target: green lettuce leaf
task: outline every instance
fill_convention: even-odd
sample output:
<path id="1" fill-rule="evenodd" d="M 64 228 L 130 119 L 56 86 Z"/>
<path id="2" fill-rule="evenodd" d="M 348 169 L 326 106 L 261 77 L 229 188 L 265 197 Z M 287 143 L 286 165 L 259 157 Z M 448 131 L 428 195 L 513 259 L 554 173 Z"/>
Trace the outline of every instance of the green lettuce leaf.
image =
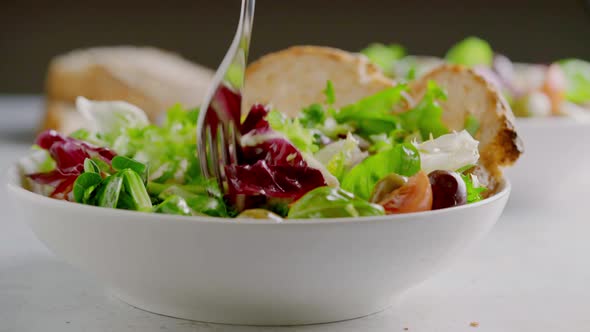
<path id="1" fill-rule="evenodd" d="M 91 101 L 83 97 L 76 98 L 76 107 L 77 109 L 93 129 L 93 132 L 97 134 L 97 138 L 107 143 L 113 143 L 116 138 L 128 128 L 141 128 L 148 125 L 149 121 L 144 111 L 136 106 L 123 101 Z"/>
<path id="2" fill-rule="evenodd" d="M 329 79 L 326 84 L 326 86 L 323 92 L 326 97 L 326 104 L 329 105 L 333 105 L 335 102 L 335 92 L 333 84 Z"/>
<path id="3" fill-rule="evenodd" d="M 393 70 L 394 63 L 405 56 L 406 52 L 404 47 L 398 44 L 391 44 L 387 45 L 379 43 L 373 43 L 366 47 L 365 49 L 361 50 L 361 53 L 368 57 L 370 61 L 379 67 L 383 71 L 389 75 Z"/>
<path id="4" fill-rule="evenodd" d="M 115 124 L 116 129 L 112 129 L 106 132 L 99 131 L 91 132 L 84 130 L 77 131 L 74 136 L 94 144 L 107 147 L 115 151 L 118 155 L 130 158 L 138 162 L 145 164 L 150 171 L 150 180 L 162 183 L 168 182 L 189 183 L 200 180 L 201 174 L 196 152 L 196 126 L 199 110 L 187 110 L 177 104 L 168 110 L 165 121 L 162 126 L 147 124 L 142 119 L 127 122 L 120 119 L 127 119 L 121 116 L 137 115 L 139 111 L 135 110 L 118 116 L 113 119 L 101 115 L 103 125 L 111 123 Z M 101 104 L 103 108 L 114 107 L 112 103 Z M 86 105 L 88 109 L 96 105 Z M 94 111 L 90 114 L 98 114 L 98 111 Z M 104 110 L 108 114 L 109 108 Z"/>
<path id="5" fill-rule="evenodd" d="M 112 169 L 119 171 L 125 169 L 130 169 L 141 175 L 147 170 L 147 166 L 139 162 L 127 157 L 123 156 L 115 156 L 112 160 Z"/>
<path id="6" fill-rule="evenodd" d="M 480 65 L 489 66 L 492 64 L 494 53 L 490 45 L 485 41 L 476 37 L 468 37 L 453 46 L 447 53 L 445 57 L 448 62 L 468 66 L 470 67 Z"/>
<path id="7" fill-rule="evenodd" d="M 89 158 L 86 158 L 84 162 L 84 172 L 87 172 L 100 174 L 101 172 L 101 170 L 96 162 Z"/>
<path id="8" fill-rule="evenodd" d="M 323 92 L 326 98 L 325 103 L 328 106 L 326 110 L 322 104 L 312 104 L 302 110 L 298 118 L 301 124 L 306 128 L 317 128 L 324 125 L 324 123 L 329 116 L 331 116 L 334 111 L 333 106 L 335 102 L 335 92 L 333 84 L 330 80 L 328 80 L 325 89 L 321 92 Z"/>
<path id="9" fill-rule="evenodd" d="M 328 187 L 319 187 L 304 195 L 292 205 L 287 218 L 294 219 L 323 218 L 357 217 L 364 216 L 377 216 L 384 215 L 384 210 L 380 205 L 369 203 L 368 201 L 357 198 L 352 194 L 340 188 Z"/>
<path id="10" fill-rule="evenodd" d="M 474 203 L 482 200 L 483 199 L 482 194 L 483 193 L 487 190 L 487 188 L 479 186 L 480 185 L 475 185 L 472 177 L 471 174 L 463 174 L 462 172 L 461 177 L 466 184 L 467 194 L 467 203 Z"/>
<path id="11" fill-rule="evenodd" d="M 299 121 L 304 127 L 309 128 L 314 128 L 324 124 L 327 116 L 323 106 L 319 104 L 312 104 L 302 110 L 299 116 Z"/>
<path id="12" fill-rule="evenodd" d="M 79 175 L 74 183 L 73 190 L 73 195 L 75 202 L 87 204 L 91 193 L 102 181 L 102 177 L 98 174 L 94 172 L 86 172 Z"/>
<path id="13" fill-rule="evenodd" d="M 130 203 L 130 206 L 126 206 L 125 208 L 144 212 L 151 211 L 152 207 L 152 203 L 144 182 L 140 175 L 131 169 L 123 169 L 116 174 L 109 177 L 122 177 L 122 182 L 123 194 L 127 196 L 125 202 Z"/>
<path id="14" fill-rule="evenodd" d="M 205 179 L 207 178 L 199 178 L 201 179 L 192 182 L 192 183 L 183 185 L 170 183 L 163 184 L 154 182 L 148 182 L 147 187 L 148 193 L 152 196 L 158 196 L 164 191 L 173 186 L 181 188 L 184 191 L 192 194 L 199 195 L 207 195 L 221 199 L 222 198 L 222 194 L 218 186 L 217 181 L 213 178 Z"/>
<path id="15" fill-rule="evenodd" d="M 124 183 L 124 178 L 119 174 L 115 174 L 104 179 L 101 184 L 97 187 L 96 200 L 95 204 L 98 206 L 110 208 L 117 208 L 119 203 L 119 199 Z M 141 186 L 143 189 L 143 182 Z"/>
<path id="16" fill-rule="evenodd" d="M 179 186 L 170 186 L 161 192 L 158 196 L 159 199 L 165 200 L 172 196 L 177 196 L 183 199 L 191 210 L 193 215 L 206 215 L 220 217 L 228 217 L 227 207 L 221 198 L 215 197 L 205 194 L 195 194 Z"/>
<path id="17" fill-rule="evenodd" d="M 567 85 L 566 92 L 566 98 L 570 101 L 576 103 L 581 103 L 590 102 L 590 62 L 577 59 L 567 59 L 559 61 L 559 65 L 563 71 L 566 78 Z"/>
<path id="18" fill-rule="evenodd" d="M 189 216 L 192 215 L 192 212 L 185 200 L 179 196 L 173 195 L 168 197 L 161 203 L 154 207 L 154 212 L 157 213 L 169 214 Z"/>
<path id="19" fill-rule="evenodd" d="M 291 143 L 295 145 L 300 151 L 311 153 L 318 151 L 318 147 L 315 143 L 313 134 L 310 129 L 304 127 L 301 123 L 298 118 L 292 119 L 286 117 L 286 115 L 278 111 L 273 110 L 267 115 L 267 119 L 272 129 L 279 132 L 283 133 Z"/>
<path id="20" fill-rule="evenodd" d="M 389 132 L 399 127 L 399 117 L 391 112 L 395 106 L 399 104 L 403 97 L 402 93 L 407 91 L 407 86 L 402 83 L 394 87 L 388 88 L 373 95 L 364 98 L 353 104 L 343 107 L 333 116 L 338 123 L 346 123 L 357 129 L 358 134 L 366 136 Z"/>
<path id="21" fill-rule="evenodd" d="M 326 146 L 315 154 L 315 158 L 327 167 L 325 168 L 340 181 L 342 181 L 344 175 L 352 166 L 355 161 L 357 162 L 366 157 L 367 153 L 360 150 L 359 145 L 359 141 L 349 133 L 346 138 L 330 144 Z"/>
<path id="22" fill-rule="evenodd" d="M 345 175 L 341 184 L 342 188 L 350 192 L 363 199 L 368 200 L 375 185 L 380 179 L 389 174 L 394 173 L 404 176 L 412 176 L 421 169 L 420 154 L 414 145 L 410 143 L 401 143 L 367 158 L 353 168 Z"/>
<path id="23" fill-rule="evenodd" d="M 420 134 L 417 132 L 411 132 L 404 129 L 396 129 L 387 134 L 383 133 L 378 135 L 372 135 L 368 138 L 372 144 L 370 146 L 368 151 L 371 153 L 376 153 L 381 151 L 386 150 L 399 143 L 409 143 L 421 140 Z"/>
<path id="24" fill-rule="evenodd" d="M 412 132 L 419 131 L 423 140 L 429 139 L 431 135 L 435 138 L 448 133 L 449 131 L 442 121 L 443 110 L 438 103 L 438 100 L 446 100 L 447 97 L 445 92 L 433 81 L 429 81 L 428 84 L 426 93 L 422 99 L 414 108 L 398 115 L 402 122 L 402 127 L 404 130 Z"/>
<path id="25" fill-rule="evenodd" d="M 162 127 L 151 125 L 140 128 L 128 128 L 119 135 L 112 145 L 107 145 L 119 154 L 133 159 L 148 166 L 150 170 L 150 180 L 162 183 L 168 182 L 183 183 L 190 183 L 201 178 L 200 168 L 196 153 L 196 123 L 198 115 L 198 110 L 185 110 L 180 105 L 176 105 L 167 111 L 167 116 Z"/>

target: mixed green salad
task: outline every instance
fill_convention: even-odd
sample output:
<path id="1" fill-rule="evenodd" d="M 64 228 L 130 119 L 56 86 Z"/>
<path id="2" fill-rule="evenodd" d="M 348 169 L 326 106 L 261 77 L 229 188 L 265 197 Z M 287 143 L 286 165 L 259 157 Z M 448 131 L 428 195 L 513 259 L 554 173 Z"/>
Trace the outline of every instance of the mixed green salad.
<path id="1" fill-rule="evenodd" d="M 178 105 L 170 109 L 162 125 L 150 124 L 142 110 L 125 102 L 98 102 L 79 97 L 76 107 L 88 122 L 89 129 L 81 129 L 66 137 L 54 131 L 43 132 L 37 138 L 34 155 L 24 165 L 30 189 L 54 198 L 95 206 L 149 212 L 193 216 L 282 219 L 353 217 L 415 212 L 451 207 L 480 201 L 485 190 L 472 171 L 479 158 L 478 143 L 474 138 L 479 126 L 472 122 L 465 131 L 451 132 L 441 120 L 442 110 L 438 102 L 446 98 L 446 93 L 431 81 L 423 98 L 401 113 L 391 111 L 406 105 L 407 85 L 401 84 L 384 90 L 343 107 L 335 107 L 334 85 L 328 80 L 324 91 L 325 102 L 306 106 L 296 118 L 288 118 L 280 112 L 257 103 L 242 120 L 238 164 L 225 167 L 224 172 L 229 187 L 220 190 L 216 181 L 202 177 L 196 147 L 196 126 L 199 110 L 187 110 Z"/>
<path id="2" fill-rule="evenodd" d="M 488 42 L 476 37 L 468 37 L 450 48 L 444 57 L 408 55 L 404 47 L 398 44 L 391 44 L 387 45 L 376 43 L 370 45 L 361 51 L 387 75 L 400 81 L 412 80 L 424 74 L 435 67 L 446 62 L 471 67 L 497 86 L 510 103 L 516 116 L 523 117 L 568 116 L 584 120 L 590 119 L 590 62 L 574 58 L 560 60 L 549 64 L 532 64 L 514 63 L 507 57 L 494 51 Z"/>

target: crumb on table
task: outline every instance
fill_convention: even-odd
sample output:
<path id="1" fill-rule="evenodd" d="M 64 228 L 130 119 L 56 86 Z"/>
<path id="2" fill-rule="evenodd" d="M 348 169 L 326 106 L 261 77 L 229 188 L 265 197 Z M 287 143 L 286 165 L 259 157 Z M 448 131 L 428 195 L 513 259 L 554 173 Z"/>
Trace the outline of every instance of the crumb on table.
<path id="1" fill-rule="evenodd" d="M 470 325 L 472 327 L 478 327 L 479 325 L 479 323 L 477 322 L 471 322 Z"/>

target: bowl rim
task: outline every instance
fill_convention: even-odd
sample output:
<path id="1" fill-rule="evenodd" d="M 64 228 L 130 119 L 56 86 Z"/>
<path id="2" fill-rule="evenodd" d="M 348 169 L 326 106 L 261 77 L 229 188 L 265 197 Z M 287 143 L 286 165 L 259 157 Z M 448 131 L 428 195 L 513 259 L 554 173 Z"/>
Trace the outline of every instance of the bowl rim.
<path id="1" fill-rule="evenodd" d="M 391 215 L 358 217 L 299 219 L 283 219 L 279 222 L 267 219 L 242 218 L 238 223 L 234 218 L 227 218 L 208 216 L 184 216 L 168 214 L 161 214 L 93 206 L 51 198 L 31 191 L 24 188 L 21 183 L 17 165 L 11 165 L 8 169 L 6 176 L 6 187 L 13 195 L 31 202 L 35 206 L 43 206 L 57 208 L 75 209 L 96 214 L 102 214 L 106 217 L 125 217 L 129 216 L 142 217 L 142 221 L 162 222 L 203 223 L 245 225 L 277 225 L 281 224 L 304 225 L 349 224 L 376 222 L 406 221 L 422 217 L 432 217 L 453 213 L 460 210 L 473 209 L 489 205 L 509 195 L 511 191 L 511 183 L 505 176 L 501 185 L 501 190 L 492 196 L 475 203 L 467 204 L 443 209 Z"/>

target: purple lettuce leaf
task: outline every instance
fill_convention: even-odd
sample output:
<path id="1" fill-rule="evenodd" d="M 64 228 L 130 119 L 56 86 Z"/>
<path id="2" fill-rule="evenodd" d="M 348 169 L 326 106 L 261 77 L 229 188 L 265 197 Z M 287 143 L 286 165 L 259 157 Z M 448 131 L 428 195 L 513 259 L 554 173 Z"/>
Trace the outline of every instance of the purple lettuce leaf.
<path id="1" fill-rule="evenodd" d="M 295 200 L 316 187 L 325 186 L 326 182 L 320 170 L 310 167 L 304 159 L 303 155 L 291 142 L 277 134 L 273 136 L 274 132 L 266 119 L 269 110 L 260 104 L 253 106 L 241 127 L 241 134 L 251 136 L 262 135 L 266 137 L 259 143 L 241 147 L 240 165 L 231 165 L 226 167 L 225 171 L 229 186 L 229 200 L 235 202 L 237 196 L 264 196 L 268 198 L 277 198 Z"/>
<path id="2" fill-rule="evenodd" d="M 95 146 L 83 141 L 61 135 L 55 131 L 49 130 L 40 134 L 36 140 L 36 144 L 43 149 L 48 151 L 50 156 L 56 163 L 56 169 L 47 172 L 28 174 L 27 177 L 39 184 L 50 185 L 54 187 L 54 189 L 50 196 L 55 198 L 68 199 L 68 195 L 72 191 L 74 182 L 77 178 L 84 170 L 84 162 L 86 158 L 98 158 L 110 165 L 112 158 L 117 155 L 113 151 L 106 148 Z"/>

